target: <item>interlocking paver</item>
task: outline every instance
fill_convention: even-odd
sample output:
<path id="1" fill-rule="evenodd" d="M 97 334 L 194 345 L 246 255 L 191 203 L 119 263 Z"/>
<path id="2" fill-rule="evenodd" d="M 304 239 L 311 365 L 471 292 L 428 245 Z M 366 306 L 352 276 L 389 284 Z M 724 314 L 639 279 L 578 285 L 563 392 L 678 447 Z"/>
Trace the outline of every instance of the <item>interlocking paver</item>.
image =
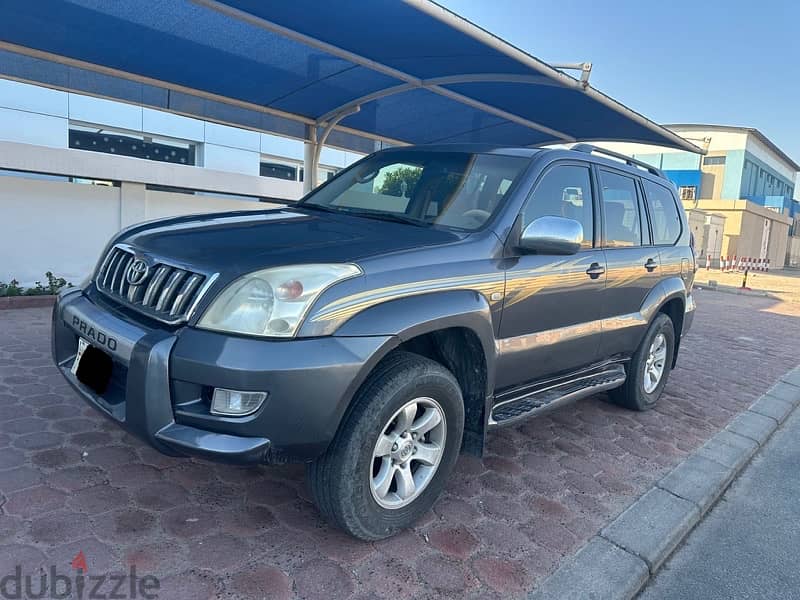
<path id="1" fill-rule="evenodd" d="M 293 596 L 292 585 L 292 580 L 284 573 L 275 567 L 269 566 L 263 566 L 244 571 L 238 572 L 230 578 L 229 590 L 245 598 L 268 598 L 276 600 L 288 600 Z"/>
<path id="2" fill-rule="evenodd" d="M 162 580 L 160 597 L 193 599 L 222 597 L 329 598 L 381 598 L 414 597 L 521 598 L 674 467 L 743 412 L 795 364 L 794 342 L 800 335 L 800 307 L 767 299 L 699 292 L 697 317 L 658 407 L 647 413 L 632 413 L 594 398 L 511 428 L 490 432 L 485 458 L 462 457 L 441 499 L 416 527 L 392 539 L 370 544 L 350 539 L 326 524 L 309 500 L 301 465 L 245 468 L 160 455 L 83 404 L 48 362 L 49 316 L 47 309 L 0 311 L 0 501 L 0 566 L 51 564 L 56 560 L 63 573 L 78 550 L 83 550 L 91 566 L 122 573 L 135 563 L 140 575 L 153 572 Z"/>
<path id="3" fill-rule="evenodd" d="M 30 520 L 28 535 L 32 541 L 48 544 L 58 544 L 79 539 L 85 536 L 86 532 L 89 528 L 89 520 L 87 516 L 80 513 L 68 511 L 56 511 L 34 518 Z"/>

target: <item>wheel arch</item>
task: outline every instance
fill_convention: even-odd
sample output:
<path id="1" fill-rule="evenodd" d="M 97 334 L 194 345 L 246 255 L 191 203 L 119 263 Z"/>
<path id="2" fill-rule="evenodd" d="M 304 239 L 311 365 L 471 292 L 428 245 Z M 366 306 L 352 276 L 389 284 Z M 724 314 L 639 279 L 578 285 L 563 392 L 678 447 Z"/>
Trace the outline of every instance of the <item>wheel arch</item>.
<path id="1" fill-rule="evenodd" d="M 494 327 L 488 302 L 484 296 L 474 291 L 460 290 L 414 296 L 390 301 L 373 307 L 353 317 L 336 332 L 337 336 L 387 335 L 392 337 L 366 363 L 354 382 L 342 411 L 340 425 L 354 397 L 369 376 L 386 356 L 397 350 L 409 351 L 434 360 L 449 369 L 459 382 L 465 405 L 465 422 L 463 451 L 480 455 L 484 448 L 486 417 L 494 384 L 495 362 Z"/>
<path id="2" fill-rule="evenodd" d="M 686 300 L 688 292 L 684 280 L 678 277 L 671 277 L 660 282 L 648 295 L 643 305 L 641 313 L 646 318 L 648 326 L 658 314 L 663 313 L 670 317 L 672 321 L 675 335 L 675 344 L 672 365 L 673 369 L 676 364 L 683 328 L 686 305 Z"/>

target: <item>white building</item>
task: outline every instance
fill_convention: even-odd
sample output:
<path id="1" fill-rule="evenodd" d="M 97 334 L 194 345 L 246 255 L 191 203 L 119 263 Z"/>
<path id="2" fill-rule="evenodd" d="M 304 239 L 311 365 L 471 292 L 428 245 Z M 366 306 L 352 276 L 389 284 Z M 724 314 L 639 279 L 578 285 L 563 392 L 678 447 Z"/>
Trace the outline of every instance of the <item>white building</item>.
<path id="1" fill-rule="evenodd" d="M 0 79 L 0 283 L 16 279 L 25 286 L 42 279 L 47 270 L 76 283 L 89 273 L 107 240 L 122 228 L 140 221 L 172 215 L 223 210 L 264 209 L 264 202 L 297 200 L 303 194 L 303 145 L 301 141 L 177 115 L 144 107 Z M 354 153 L 326 147 L 321 154 L 319 181 L 323 181 L 362 156 Z"/>

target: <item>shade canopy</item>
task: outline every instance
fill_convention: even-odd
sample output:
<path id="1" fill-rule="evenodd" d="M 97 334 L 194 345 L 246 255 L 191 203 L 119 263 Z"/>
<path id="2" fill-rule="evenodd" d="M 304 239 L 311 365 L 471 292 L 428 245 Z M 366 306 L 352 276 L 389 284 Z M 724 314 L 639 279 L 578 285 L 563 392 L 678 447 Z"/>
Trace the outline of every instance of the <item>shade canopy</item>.
<path id="1" fill-rule="evenodd" d="M 0 76 L 132 102 L 197 117 L 305 139 L 324 131 L 330 144 L 357 150 L 372 149 L 374 139 L 397 143 L 477 142 L 521 146 L 580 141 L 613 140 L 640 142 L 702 152 L 695 146 L 573 77 L 553 68 L 429 0 L 295 0 L 275 1 L 253 0 L 4 0 L 0 9 Z"/>

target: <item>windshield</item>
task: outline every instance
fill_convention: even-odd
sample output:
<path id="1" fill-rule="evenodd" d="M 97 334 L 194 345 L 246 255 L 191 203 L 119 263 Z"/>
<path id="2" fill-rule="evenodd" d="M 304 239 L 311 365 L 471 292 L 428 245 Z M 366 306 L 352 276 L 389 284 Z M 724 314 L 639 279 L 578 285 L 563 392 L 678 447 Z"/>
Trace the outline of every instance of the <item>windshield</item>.
<path id="1" fill-rule="evenodd" d="M 465 230 L 475 230 L 481 227 L 499 207 L 516 180 L 529 162 L 527 158 L 457 152 L 394 151 L 378 154 L 361 162 L 341 174 L 300 203 L 301 206 L 403 222 L 421 226 L 441 226 Z"/>

